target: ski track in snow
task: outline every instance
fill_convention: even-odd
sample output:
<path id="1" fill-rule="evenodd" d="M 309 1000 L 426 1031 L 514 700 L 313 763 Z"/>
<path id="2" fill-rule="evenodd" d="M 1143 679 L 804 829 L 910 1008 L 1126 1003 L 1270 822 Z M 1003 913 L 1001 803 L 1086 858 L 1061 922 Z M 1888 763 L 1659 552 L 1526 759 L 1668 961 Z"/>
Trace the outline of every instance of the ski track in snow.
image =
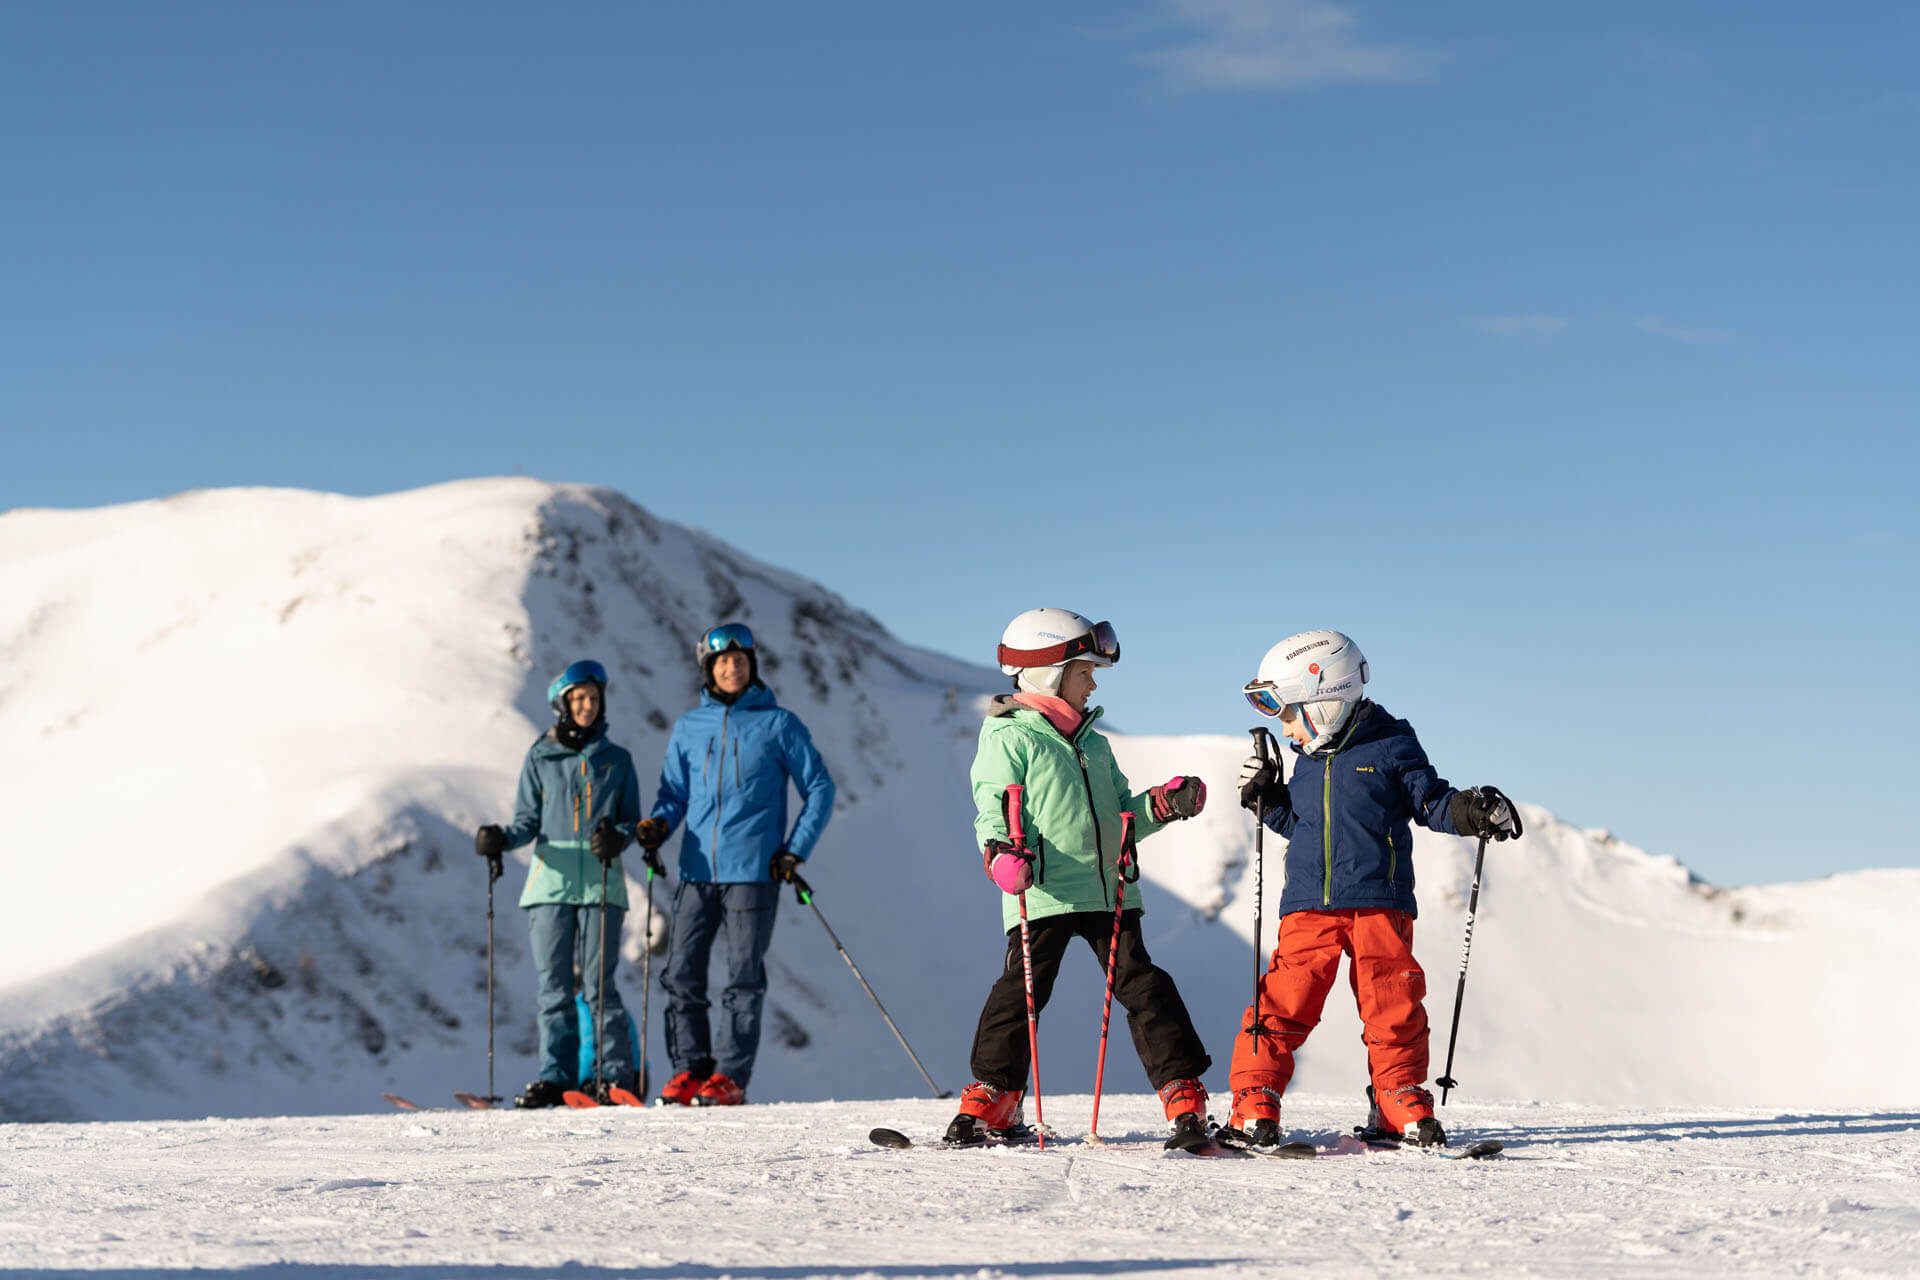
<path id="1" fill-rule="evenodd" d="M 1048 1150 L 888 1151 L 867 1144 L 868 1128 L 891 1124 L 932 1142 L 953 1104 L 928 1100 L 779 1104 L 734 1111 L 473 1112 L 455 1109 L 377 1115 L 0 1127 L 0 1268 L 7 1276 L 150 1276 L 185 1268 L 232 1276 L 331 1277 L 771 1277 L 1233 1277 L 1310 1270 L 1317 1275 L 1911 1275 L 1920 1270 L 1920 1113 L 1788 1114 L 1769 1111 L 1692 1112 L 1456 1102 L 1442 1113 L 1458 1132 L 1507 1141 L 1503 1160 L 1444 1162 L 1407 1152 L 1326 1154 L 1314 1161 L 1200 1160 L 1161 1151 L 1158 1106 L 1150 1095 L 1109 1096 L 1102 1105 L 1113 1147 L 1070 1141 Z M 1350 1100 L 1288 1098 L 1289 1125 L 1326 1148 L 1359 1117 Z M 1077 1139 L 1091 1099 L 1073 1094 L 1045 1100 L 1052 1124 Z"/>

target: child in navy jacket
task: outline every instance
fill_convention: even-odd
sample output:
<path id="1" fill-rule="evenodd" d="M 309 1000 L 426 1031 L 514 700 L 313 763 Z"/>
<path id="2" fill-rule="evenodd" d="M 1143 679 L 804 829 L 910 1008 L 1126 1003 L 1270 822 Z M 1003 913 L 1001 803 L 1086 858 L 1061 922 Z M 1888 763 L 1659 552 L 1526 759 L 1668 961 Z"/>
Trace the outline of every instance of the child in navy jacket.
<path id="1" fill-rule="evenodd" d="M 1262 1148 L 1280 1143 L 1280 1100 L 1293 1072 L 1293 1056 L 1318 1022 L 1344 953 L 1364 1028 L 1378 1123 L 1422 1145 L 1445 1144 L 1427 1089 L 1428 1041 L 1424 973 L 1413 956 L 1414 870 L 1410 855 L 1412 822 L 1441 833 L 1503 839 L 1521 834 L 1519 817 L 1497 788 L 1454 789 L 1431 766 L 1411 726 L 1362 696 L 1369 669 L 1356 644 L 1338 631 L 1309 631 L 1288 638 L 1269 651 L 1245 693 L 1257 712 L 1279 719 L 1296 757 L 1291 781 L 1282 781 L 1280 763 L 1261 754 L 1248 759 L 1241 776 L 1242 803 L 1288 841 L 1278 938 L 1269 970 L 1235 1040 L 1231 1071 L 1235 1139 Z"/>

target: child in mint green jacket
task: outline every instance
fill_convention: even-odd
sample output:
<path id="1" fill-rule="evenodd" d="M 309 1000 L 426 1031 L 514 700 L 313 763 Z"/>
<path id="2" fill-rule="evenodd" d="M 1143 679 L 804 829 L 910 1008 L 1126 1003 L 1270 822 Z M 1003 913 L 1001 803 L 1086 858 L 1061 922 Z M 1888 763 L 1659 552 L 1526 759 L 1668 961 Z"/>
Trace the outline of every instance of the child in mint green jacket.
<path id="1" fill-rule="evenodd" d="M 971 1055 L 975 1080 L 965 1091 L 945 1141 L 967 1146 L 1022 1127 L 1022 1103 L 1029 1066 L 1024 966 L 1019 931 L 1019 895 L 1025 892 L 1036 1008 L 1045 1007 L 1066 948 L 1075 937 L 1086 939 L 1104 968 L 1113 941 L 1123 810 L 1133 811 L 1135 836 L 1143 838 L 1202 810 L 1206 789 L 1198 778 L 1178 777 L 1142 793 L 1133 793 L 1105 738 L 1093 728 L 1103 709 L 1087 709 L 1096 667 L 1112 666 L 1120 654 L 1112 628 L 1063 609 L 1038 609 L 1021 614 L 1007 627 L 998 651 L 1003 672 L 1014 677 L 1015 693 L 995 698 L 982 730 L 971 774 L 978 837 L 987 874 L 1004 893 L 1003 922 L 1009 933 L 1006 960 L 982 1011 Z M 1113 997 L 1126 1011 L 1134 1044 L 1177 1132 L 1203 1136 L 1207 1094 L 1198 1078 L 1211 1064 L 1172 978 L 1153 963 L 1142 940 L 1138 891 L 1125 898 L 1114 959 Z M 1024 789 L 1022 848 L 1010 843 L 1007 793 L 1015 783 Z"/>

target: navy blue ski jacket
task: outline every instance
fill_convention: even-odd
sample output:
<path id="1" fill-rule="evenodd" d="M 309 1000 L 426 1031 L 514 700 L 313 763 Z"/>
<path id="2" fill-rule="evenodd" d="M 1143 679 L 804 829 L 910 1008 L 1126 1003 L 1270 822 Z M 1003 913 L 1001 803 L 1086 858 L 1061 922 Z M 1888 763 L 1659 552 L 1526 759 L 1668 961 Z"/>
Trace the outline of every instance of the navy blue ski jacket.
<path id="1" fill-rule="evenodd" d="M 1280 915 L 1304 910 L 1393 909 L 1417 916 L 1410 825 L 1414 821 L 1441 834 L 1457 834 L 1449 806 L 1455 791 L 1432 767 L 1411 726 L 1370 701 L 1362 701 L 1345 730 L 1327 747 L 1311 755 L 1292 743 L 1296 757 L 1289 785 L 1290 803 L 1262 815 L 1265 825 L 1288 839 Z"/>
<path id="2" fill-rule="evenodd" d="M 727 705 L 703 688 L 700 705 L 678 719 L 670 736 L 651 815 L 673 826 L 686 822 L 677 860 L 680 880 L 727 883 L 769 882 L 769 859 L 783 846 L 803 860 L 808 857 L 831 816 L 836 787 L 804 724 L 792 713 L 779 707 L 770 689 L 756 682 Z M 803 795 L 803 806 L 789 834 L 786 823 L 789 778 Z"/>

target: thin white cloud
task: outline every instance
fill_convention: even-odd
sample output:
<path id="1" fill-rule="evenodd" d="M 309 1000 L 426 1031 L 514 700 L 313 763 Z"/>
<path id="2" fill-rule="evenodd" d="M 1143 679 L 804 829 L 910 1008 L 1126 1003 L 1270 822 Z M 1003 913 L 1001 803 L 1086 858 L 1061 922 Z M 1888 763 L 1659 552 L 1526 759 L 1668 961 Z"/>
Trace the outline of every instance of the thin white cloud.
<path id="1" fill-rule="evenodd" d="M 1673 324 L 1659 317 L 1644 317 L 1636 322 L 1636 328 L 1650 335 L 1687 343 L 1708 343 L 1730 341 L 1738 335 L 1730 330 L 1690 327 Z"/>
<path id="2" fill-rule="evenodd" d="M 1414 49 L 1362 40 L 1355 31 L 1356 17 L 1348 7 L 1323 0 L 1165 0 L 1181 22 L 1194 29 L 1195 40 L 1147 55 L 1176 83 L 1188 87 L 1246 89 L 1293 89 L 1349 82 L 1388 82 L 1421 79 L 1432 66 L 1432 57 Z"/>
<path id="3" fill-rule="evenodd" d="M 1521 314 L 1479 317 L 1475 323 L 1485 332 L 1505 337 L 1538 338 L 1556 335 L 1566 330 L 1571 322 L 1563 317 L 1547 314 Z"/>

